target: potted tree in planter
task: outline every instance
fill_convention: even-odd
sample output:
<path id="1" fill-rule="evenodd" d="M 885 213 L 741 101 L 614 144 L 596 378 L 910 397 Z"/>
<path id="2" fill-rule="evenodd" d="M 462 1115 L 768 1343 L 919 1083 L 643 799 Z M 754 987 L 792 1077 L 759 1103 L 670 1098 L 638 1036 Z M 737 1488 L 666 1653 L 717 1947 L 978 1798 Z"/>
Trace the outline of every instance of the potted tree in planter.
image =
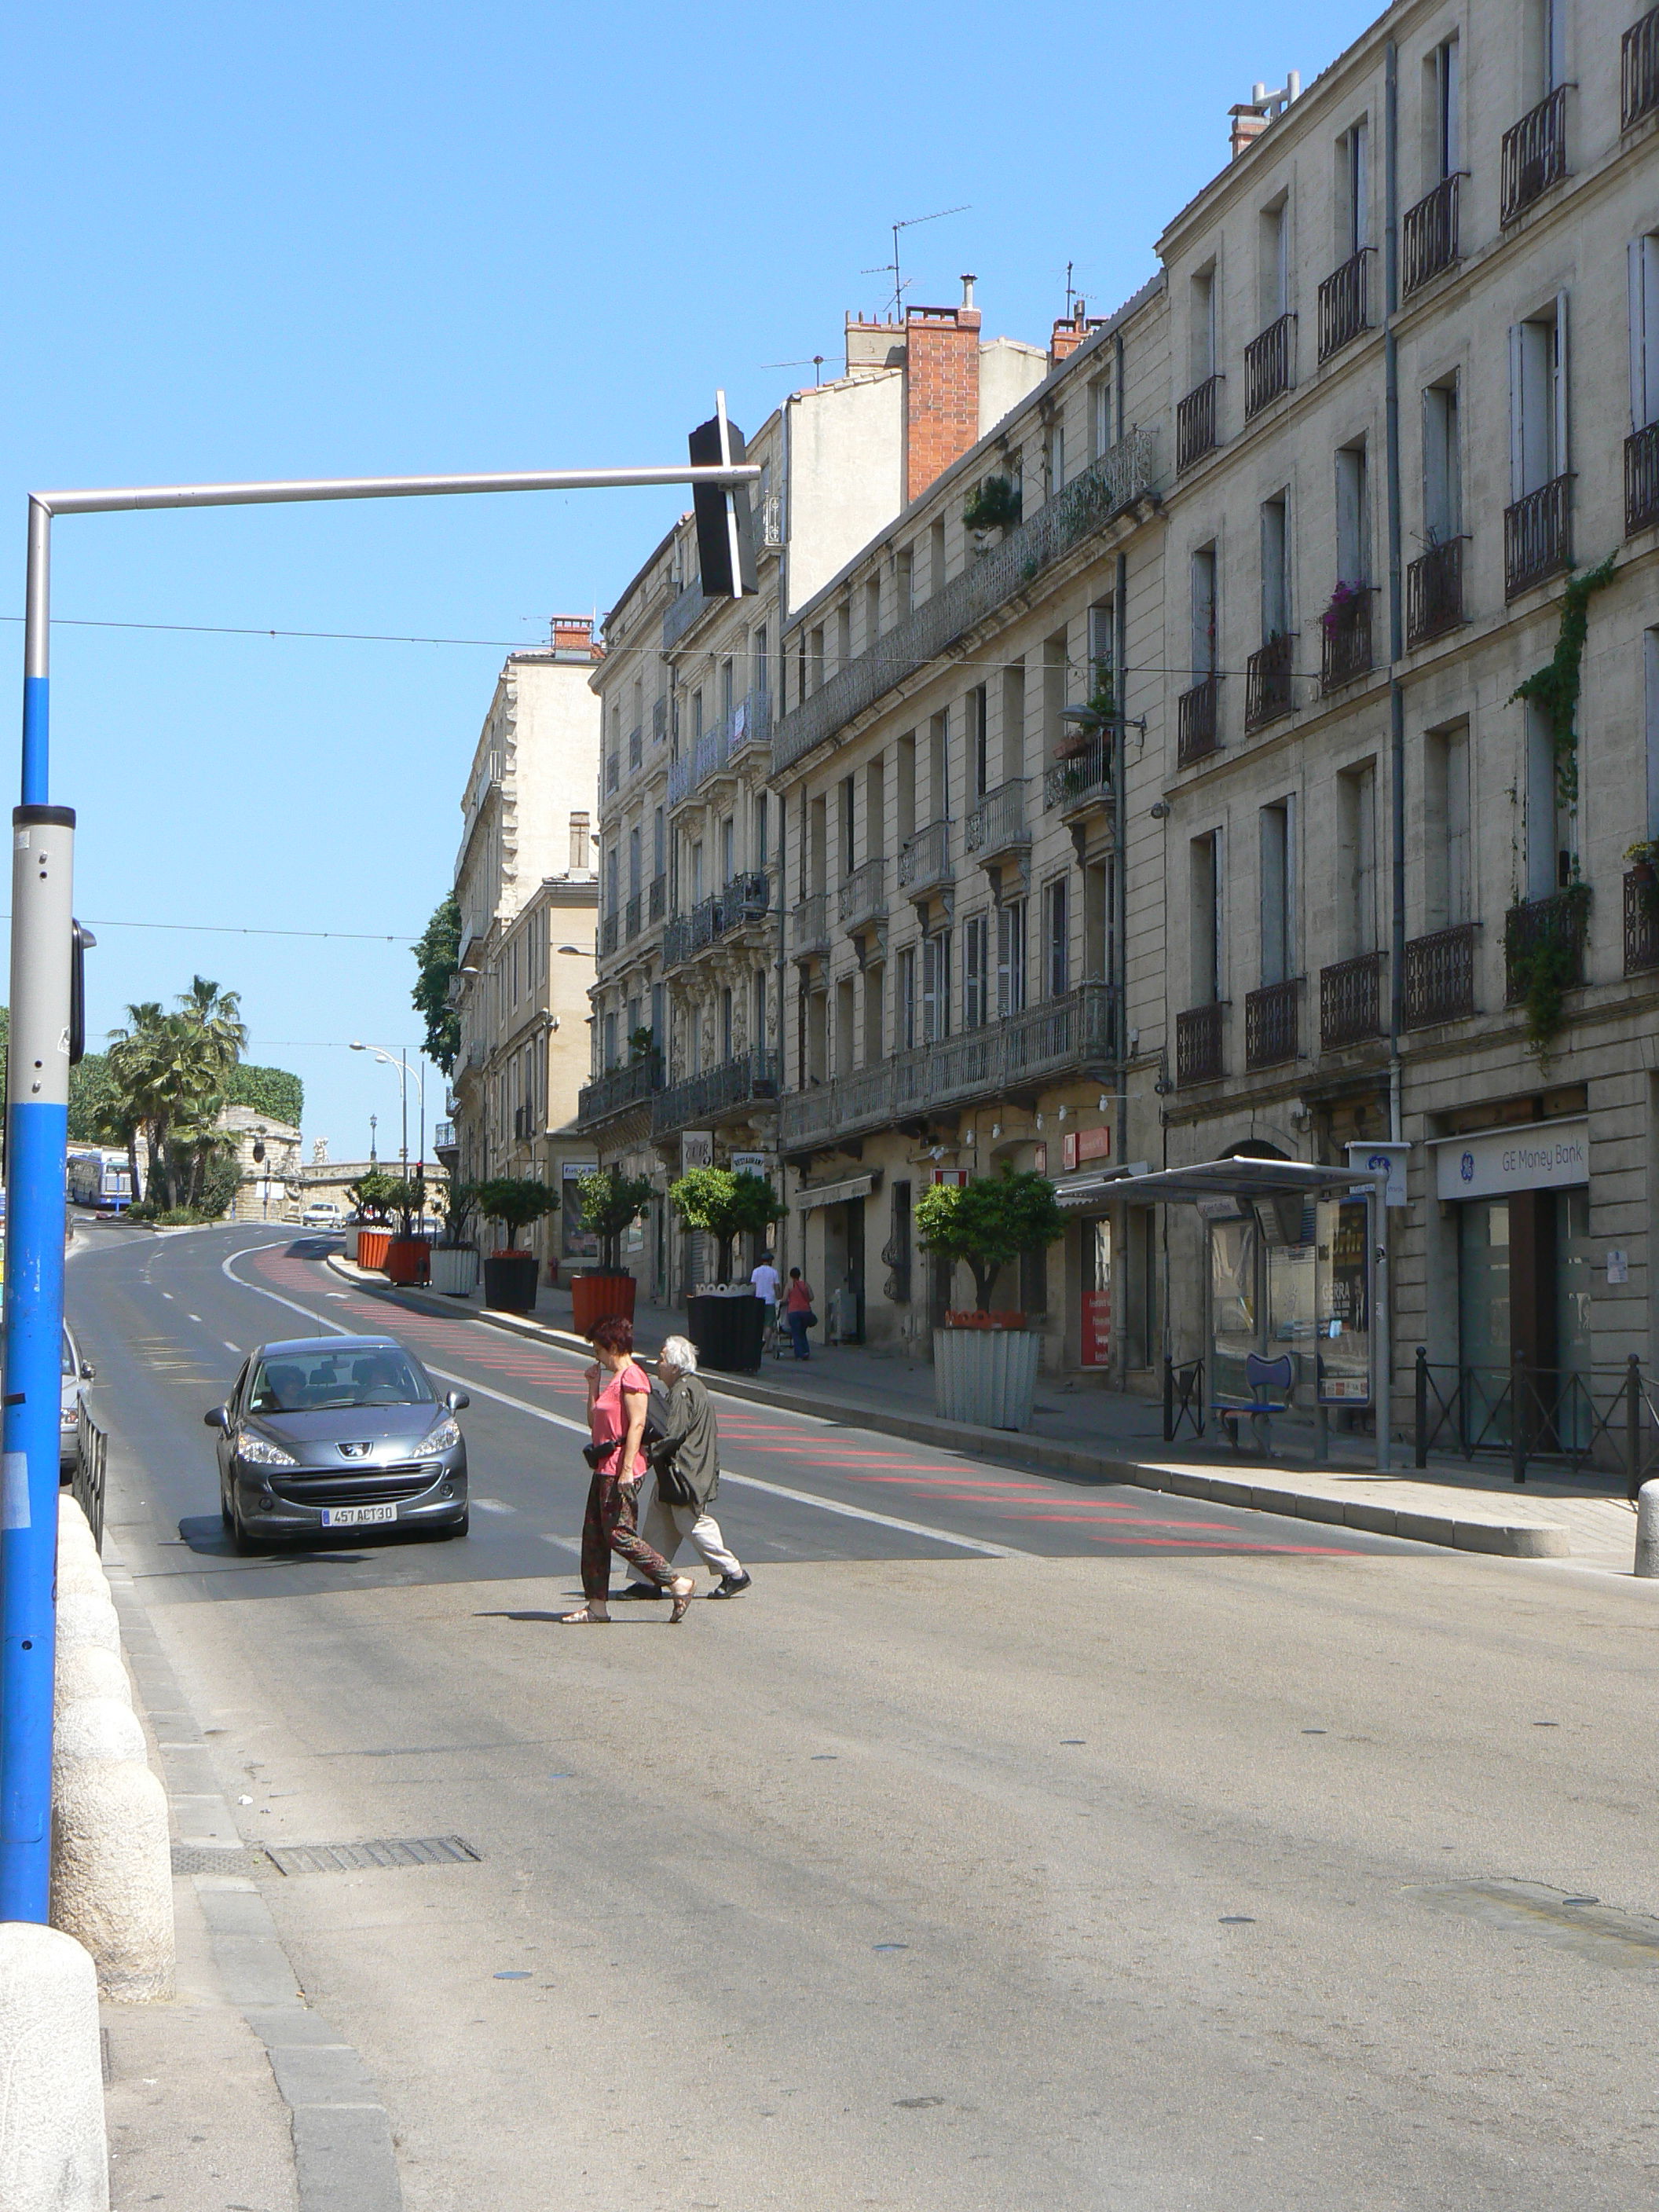
<path id="1" fill-rule="evenodd" d="M 391 1219 L 396 1180 L 381 1170 L 373 1170 L 349 1187 L 348 1192 L 359 1218 L 356 1251 L 352 1252 L 348 1239 L 348 1253 L 364 1269 L 383 1268 L 392 1237 Z"/>
<path id="2" fill-rule="evenodd" d="M 733 1244 L 742 1233 L 764 1234 L 782 1211 L 768 1177 L 719 1167 L 690 1170 L 670 1188 L 669 1198 L 686 1228 L 713 1236 L 716 1241 L 718 1286 L 714 1290 L 691 1296 L 688 1301 L 688 1332 L 703 1364 L 720 1371 L 752 1371 L 759 1367 L 765 1309 L 747 1282 L 732 1285 Z"/>
<path id="3" fill-rule="evenodd" d="M 1049 1180 L 1031 1171 L 1016 1171 L 1006 1164 L 1000 1173 L 961 1185 L 940 1183 L 923 1191 L 915 1211 L 919 1239 L 935 1256 L 967 1262 L 974 1279 L 976 1307 L 971 1313 L 947 1313 L 946 1327 L 934 1331 L 935 1407 L 942 1418 L 1019 1431 L 1030 1424 L 1041 1340 L 1021 1312 L 993 1312 L 990 1300 L 1002 1267 L 1028 1252 L 1044 1249 L 1062 1235 L 1066 1221 Z"/>
<path id="4" fill-rule="evenodd" d="M 428 1272 L 429 1244 L 417 1229 L 425 1213 L 426 1189 L 423 1177 L 393 1180 L 389 1194 L 389 1206 L 396 1218 L 396 1232 L 389 1242 L 384 1264 L 390 1282 L 404 1287 L 426 1282 Z"/>
<path id="5" fill-rule="evenodd" d="M 599 1239 L 599 1265 L 580 1270 L 572 1277 L 573 1325 L 578 1333 L 586 1335 L 599 1319 L 611 1314 L 633 1317 L 636 1291 L 635 1279 L 621 1264 L 621 1239 L 653 1196 L 649 1178 L 624 1176 L 616 1164 L 583 1176 L 578 1184 L 582 1227 Z"/>
<path id="6" fill-rule="evenodd" d="M 516 1232 L 544 1217 L 559 1205 L 557 1194 L 537 1178 L 492 1177 L 479 1186 L 477 1202 L 483 1217 L 501 1222 L 507 1234 L 507 1246 L 495 1249 L 483 1261 L 484 1305 L 494 1310 L 527 1314 L 534 1310 L 538 1270 L 536 1255 L 516 1248 Z"/>
<path id="7" fill-rule="evenodd" d="M 471 1236 L 471 1223 L 477 1204 L 477 1185 L 451 1182 L 442 1193 L 443 1232 L 430 1255 L 430 1284 L 433 1290 L 449 1296 L 467 1296 L 475 1286 L 478 1277 L 478 1255 Z"/>

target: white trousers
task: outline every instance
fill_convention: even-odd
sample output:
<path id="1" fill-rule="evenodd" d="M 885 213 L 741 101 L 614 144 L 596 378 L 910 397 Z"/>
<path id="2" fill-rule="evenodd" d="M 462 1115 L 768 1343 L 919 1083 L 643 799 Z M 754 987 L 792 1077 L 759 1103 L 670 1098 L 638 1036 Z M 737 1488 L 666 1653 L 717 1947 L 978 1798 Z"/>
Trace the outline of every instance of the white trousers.
<path id="1" fill-rule="evenodd" d="M 726 1545 L 718 1522 L 709 1512 L 670 1504 L 660 1498 L 653 1480 L 638 1525 L 642 1539 L 672 1564 L 681 1547 L 689 1540 L 711 1571 L 723 1576 L 739 1577 L 744 1572 L 739 1561 Z"/>

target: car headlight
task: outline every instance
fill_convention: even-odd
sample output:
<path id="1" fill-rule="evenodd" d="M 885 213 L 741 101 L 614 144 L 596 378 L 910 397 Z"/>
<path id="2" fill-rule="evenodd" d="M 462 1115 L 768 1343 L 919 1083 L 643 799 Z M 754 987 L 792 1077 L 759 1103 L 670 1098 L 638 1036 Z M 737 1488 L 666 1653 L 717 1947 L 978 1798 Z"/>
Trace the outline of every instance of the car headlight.
<path id="1" fill-rule="evenodd" d="M 419 1448 L 418 1455 L 423 1456 L 444 1453 L 459 1445 L 462 1438 L 458 1424 L 453 1416 L 445 1416 L 428 1434 Z"/>
<path id="2" fill-rule="evenodd" d="M 244 1432 L 237 1445 L 237 1455 L 246 1463 L 256 1466 L 277 1467 L 298 1464 L 293 1454 L 273 1442 Z"/>
<path id="3" fill-rule="evenodd" d="M 78 1426 L 79 1410 L 76 1403 L 72 1402 L 60 1407 L 60 1426 L 68 1429 Z"/>

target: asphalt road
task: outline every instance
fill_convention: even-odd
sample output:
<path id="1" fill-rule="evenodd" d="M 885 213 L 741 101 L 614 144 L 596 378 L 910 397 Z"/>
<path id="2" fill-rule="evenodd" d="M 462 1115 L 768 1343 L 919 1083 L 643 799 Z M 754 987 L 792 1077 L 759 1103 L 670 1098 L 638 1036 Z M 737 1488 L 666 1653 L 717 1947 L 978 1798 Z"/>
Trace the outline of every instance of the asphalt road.
<path id="1" fill-rule="evenodd" d="M 623 1607 L 611 1629 L 563 1630 L 583 1491 L 580 1363 L 465 1322 L 400 1316 L 395 1332 L 468 1390 L 475 1533 L 459 1543 L 364 1543 L 276 1559 L 234 1559 L 220 1536 L 207 1408 L 255 1341 L 316 1328 L 386 1328 L 389 1308 L 337 1285 L 307 1243 L 242 1230 L 154 1240 L 116 1233 L 70 1266 L 70 1307 L 112 1437 L 112 1526 L 253 1842 L 463 1834 L 483 1855 L 477 1865 L 272 1880 L 265 1890 L 307 1992 L 361 2050 L 395 2118 L 410 2212 L 493 2206 L 1056 2208 L 1056 2212 L 1628 2207 L 1651 2197 L 1659 2154 L 1651 2093 L 1659 1902 L 1653 1850 L 1655 1588 L 1442 1553 L 1210 1505 L 1006 1469 L 747 1405 L 725 1411 L 721 1522 L 757 1577 L 751 1595 L 668 1629 L 658 1607 Z"/>

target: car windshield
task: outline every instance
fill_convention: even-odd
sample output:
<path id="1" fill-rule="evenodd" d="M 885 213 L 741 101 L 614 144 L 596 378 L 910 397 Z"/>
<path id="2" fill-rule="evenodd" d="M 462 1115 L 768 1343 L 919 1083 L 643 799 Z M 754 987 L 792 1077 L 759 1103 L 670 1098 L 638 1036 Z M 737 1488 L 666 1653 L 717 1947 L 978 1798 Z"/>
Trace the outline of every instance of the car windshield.
<path id="1" fill-rule="evenodd" d="M 64 1332 L 61 1342 L 61 1358 L 60 1373 L 65 1378 L 77 1376 L 77 1364 L 72 1346 L 66 1332 Z"/>
<path id="2" fill-rule="evenodd" d="M 342 1347 L 339 1351 L 284 1352 L 257 1363 L 248 1394 L 247 1411 L 255 1414 L 433 1402 L 433 1393 L 428 1382 L 404 1353 L 394 1348 Z"/>

